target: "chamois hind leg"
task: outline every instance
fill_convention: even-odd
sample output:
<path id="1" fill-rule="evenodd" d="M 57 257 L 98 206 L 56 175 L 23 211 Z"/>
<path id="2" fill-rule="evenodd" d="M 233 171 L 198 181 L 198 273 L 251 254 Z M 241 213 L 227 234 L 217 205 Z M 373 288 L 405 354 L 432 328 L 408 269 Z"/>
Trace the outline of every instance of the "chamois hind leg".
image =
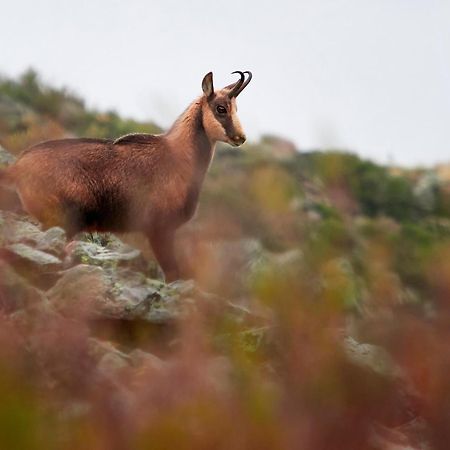
<path id="1" fill-rule="evenodd" d="M 166 282 L 170 282 L 180 279 L 180 274 L 178 264 L 175 257 L 174 244 L 174 230 L 166 230 L 159 228 L 147 234 L 151 246 L 155 256 L 160 266 L 164 273 Z"/>
<path id="2" fill-rule="evenodd" d="M 75 205 L 65 205 L 64 212 L 63 211 L 61 222 L 62 226 L 66 232 L 67 240 L 73 240 L 76 235 L 81 232 L 85 229 L 85 225 L 84 217 L 83 213 L 80 208 Z"/>

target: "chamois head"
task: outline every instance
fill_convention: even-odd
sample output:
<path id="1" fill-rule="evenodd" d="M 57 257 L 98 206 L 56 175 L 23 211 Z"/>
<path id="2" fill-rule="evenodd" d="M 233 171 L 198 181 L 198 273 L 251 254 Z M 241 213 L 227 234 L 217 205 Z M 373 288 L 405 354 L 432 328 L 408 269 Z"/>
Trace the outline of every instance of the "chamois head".
<path id="1" fill-rule="evenodd" d="M 215 91 L 213 84 L 213 76 L 211 71 L 203 78 L 202 87 L 204 94 L 202 105 L 203 113 L 203 125 L 208 136 L 211 141 L 220 141 L 228 143 L 234 146 L 240 146 L 245 142 L 246 138 L 243 130 L 237 115 L 236 98 L 248 84 L 251 80 L 252 76 L 251 72 L 247 71 L 244 72 L 236 71 L 240 78 L 237 82 L 227 86 L 225 88 Z M 249 75 L 245 80 L 245 74 Z"/>

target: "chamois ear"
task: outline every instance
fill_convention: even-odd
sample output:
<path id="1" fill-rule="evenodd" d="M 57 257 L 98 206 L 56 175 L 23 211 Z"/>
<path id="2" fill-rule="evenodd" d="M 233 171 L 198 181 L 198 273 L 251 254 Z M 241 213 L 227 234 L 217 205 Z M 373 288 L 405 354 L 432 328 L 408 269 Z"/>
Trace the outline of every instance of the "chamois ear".
<path id="1" fill-rule="evenodd" d="M 210 72 L 204 76 L 202 83 L 202 88 L 205 95 L 208 99 L 212 98 L 213 94 L 214 96 L 213 76 L 212 72 Z"/>

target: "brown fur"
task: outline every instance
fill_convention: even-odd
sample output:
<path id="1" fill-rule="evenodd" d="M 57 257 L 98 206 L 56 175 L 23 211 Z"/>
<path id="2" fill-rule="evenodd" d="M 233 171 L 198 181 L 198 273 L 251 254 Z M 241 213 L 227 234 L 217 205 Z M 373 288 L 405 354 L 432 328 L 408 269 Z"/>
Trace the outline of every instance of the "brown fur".
<path id="1" fill-rule="evenodd" d="M 166 134 L 156 136 L 143 134 L 126 135 L 116 140 L 96 139 L 67 139 L 44 142 L 24 151 L 15 164 L 2 173 L 0 178 L 14 184 L 25 210 L 38 219 L 46 227 L 58 225 L 65 228 L 70 237 L 81 231 L 109 231 L 113 232 L 142 231 L 147 235 L 156 257 L 169 281 L 176 279 L 180 276 L 174 254 L 173 241 L 176 229 L 191 218 L 195 211 L 204 177 L 212 159 L 216 142 L 223 141 L 239 146 L 245 139 L 241 126 L 236 116 L 235 98 L 229 99 L 227 89 L 214 93 L 212 85 L 212 75 L 208 74 L 211 85 L 204 81 L 205 95 L 190 105 Z M 226 117 L 216 111 L 219 103 L 227 109 Z"/>

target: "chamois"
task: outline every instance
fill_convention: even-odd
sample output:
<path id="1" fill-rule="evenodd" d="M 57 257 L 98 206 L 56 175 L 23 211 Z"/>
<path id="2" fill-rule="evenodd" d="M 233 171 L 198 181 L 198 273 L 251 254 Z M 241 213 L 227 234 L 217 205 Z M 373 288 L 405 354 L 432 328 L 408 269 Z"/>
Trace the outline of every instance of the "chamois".
<path id="1" fill-rule="evenodd" d="M 146 235 L 167 282 L 179 279 L 180 274 L 174 251 L 174 232 L 192 217 L 196 209 L 201 186 L 213 156 L 216 143 L 220 141 L 239 147 L 246 139 L 236 112 L 236 98 L 252 79 L 251 72 L 235 71 L 241 77 L 238 81 L 220 90 L 214 91 L 212 72 L 206 74 L 202 82 L 203 95 L 193 102 L 166 133 L 160 135 L 140 134 L 130 134 L 114 139 L 75 138 L 47 141 L 31 147 L 22 153 L 16 163 L 0 173 L 3 183 L 15 187 L 24 209 L 42 223 L 44 227 L 60 226 L 65 229 L 69 238 L 82 231 L 116 232 L 141 231 Z"/>

